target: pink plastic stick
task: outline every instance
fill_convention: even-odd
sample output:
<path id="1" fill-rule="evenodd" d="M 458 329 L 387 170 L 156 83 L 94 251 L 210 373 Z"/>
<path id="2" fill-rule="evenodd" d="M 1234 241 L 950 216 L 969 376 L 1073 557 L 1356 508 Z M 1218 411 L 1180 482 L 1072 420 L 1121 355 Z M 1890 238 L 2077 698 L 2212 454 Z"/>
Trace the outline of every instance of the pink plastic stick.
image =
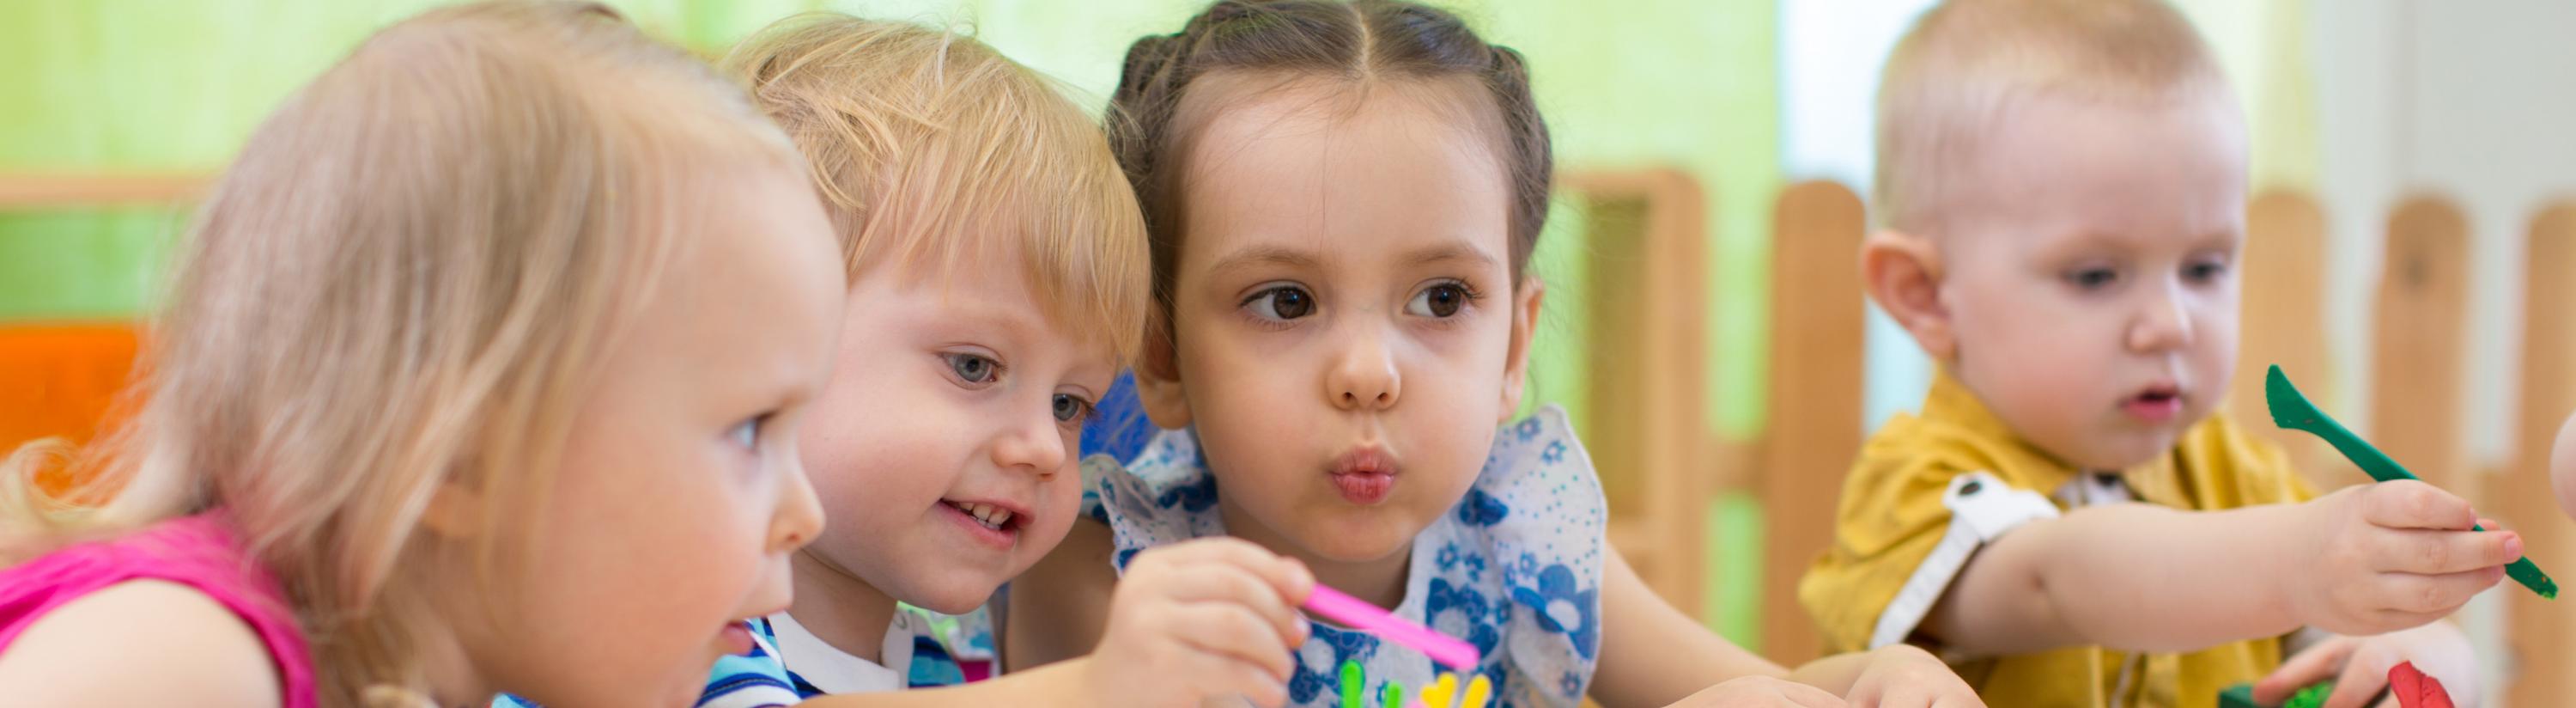
<path id="1" fill-rule="evenodd" d="M 1474 646 L 1399 617 L 1359 599 L 1319 584 L 1304 604 L 1305 608 L 1344 625 L 1420 651 L 1436 662 L 1463 671 L 1473 671 L 1481 656 Z"/>

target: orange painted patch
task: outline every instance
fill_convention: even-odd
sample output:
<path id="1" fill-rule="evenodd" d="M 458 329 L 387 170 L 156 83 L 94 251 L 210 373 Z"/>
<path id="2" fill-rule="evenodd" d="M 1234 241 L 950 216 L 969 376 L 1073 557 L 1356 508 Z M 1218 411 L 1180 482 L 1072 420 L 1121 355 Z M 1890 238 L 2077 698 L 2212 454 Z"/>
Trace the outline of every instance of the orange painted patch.
<path id="1" fill-rule="evenodd" d="M 29 441 L 56 436 L 78 444 L 85 443 L 105 429 L 110 410 L 125 387 L 139 350 L 139 333 L 134 325 L 121 323 L 29 324 L 0 326 L 0 450 L 12 450 Z M 66 471 L 52 468 L 39 475 L 40 487 L 57 495 L 78 482 Z"/>

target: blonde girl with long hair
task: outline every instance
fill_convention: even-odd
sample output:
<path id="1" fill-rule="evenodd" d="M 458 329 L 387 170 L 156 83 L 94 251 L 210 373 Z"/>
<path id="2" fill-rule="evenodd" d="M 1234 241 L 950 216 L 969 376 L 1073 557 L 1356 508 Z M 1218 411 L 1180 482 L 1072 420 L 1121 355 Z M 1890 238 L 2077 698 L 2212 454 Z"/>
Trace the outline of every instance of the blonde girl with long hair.
<path id="1" fill-rule="evenodd" d="M 557 705 L 676 705 L 692 699 L 714 658 L 750 648 L 744 621 L 788 606 L 788 554 L 820 531 L 821 516 L 794 449 L 802 407 L 826 382 L 844 286 L 828 223 L 792 144 L 711 71 L 593 4 L 510 2 L 437 9 L 380 32 L 297 94 L 256 132 L 199 213 L 135 386 L 132 422 L 87 450 L 23 448 L 6 463 L 5 570 L 0 572 L 0 694 L 19 704 L 266 706 L 477 703 L 504 689 Z M 36 468 L 67 461 L 90 484 L 59 500 L 31 491 Z"/>

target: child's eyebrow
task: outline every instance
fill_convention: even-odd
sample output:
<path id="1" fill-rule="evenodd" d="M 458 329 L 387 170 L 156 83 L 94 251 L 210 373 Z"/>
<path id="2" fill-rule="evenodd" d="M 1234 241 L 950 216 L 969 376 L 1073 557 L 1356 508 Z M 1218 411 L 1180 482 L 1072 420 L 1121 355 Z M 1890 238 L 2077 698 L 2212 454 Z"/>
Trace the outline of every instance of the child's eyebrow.
<path id="1" fill-rule="evenodd" d="M 1320 260 L 1312 253 L 1281 246 L 1269 245 L 1254 245 L 1240 249 L 1221 258 L 1211 266 L 1210 273 L 1220 275 L 1233 271 L 1267 265 L 1282 266 L 1303 269 L 1312 269 L 1320 267 Z"/>
<path id="2" fill-rule="evenodd" d="M 939 319 L 950 325 L 981 329 L 1012 335 L 1022 333 L 1047 331 L 1047 320 L 1032 315 L 1032 309 L 1024 306 L 1015 306 L 962 298 L 954 301 L 944 300 Z"/>
<path id="3" fill-rule="evenodd" d="M 1401 262 L 1407 265 L 1418 266 L 1460 261 L 1474 266 L 1492 266 L 1500 261 L 1487 251 L 1464 239 L 1459 239 L 1418 249 L 1406 255 Z"/>

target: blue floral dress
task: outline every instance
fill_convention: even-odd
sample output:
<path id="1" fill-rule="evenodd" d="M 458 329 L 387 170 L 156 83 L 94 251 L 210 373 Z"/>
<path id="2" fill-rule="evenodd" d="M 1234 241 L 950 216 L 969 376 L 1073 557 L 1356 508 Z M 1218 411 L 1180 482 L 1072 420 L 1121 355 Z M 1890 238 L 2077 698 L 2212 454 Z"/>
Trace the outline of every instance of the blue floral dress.
<path id="1" fill-rule="evenodd" d="M 1463 500 L 1415 537 L 1405 594 L 1395 613 L 1476 645 L 1483 659 L 1476 670 L 1496 685 L 1494 706 L 1578 706 L 1592 678 L 1599 646 L 1606 505 L 1591 463 L 1559 407 L 1550 406 L 1499 430 L 1482 469 Z M 1226 534 L 1216 505 L 1216 480 L 1206 469 L 1193 430 L 1160 432 L 1125 470 L 1102 457 L 1086 464 L 1085 512 L 1114 529 L 1113 563 L 1121 572 L 1136 553 L 1154 546 Z M 1391 680 L 1412 696 L 1444 670 L 1420 653 L 1369 634 L 1316 624 L 1313 635 L 1296 654 L 1297 667 L 1288 687 L 1292 706 L 1339 706 L 1339 665 L 1348 660 L 1362 665 L 1367 696 L 1379 696 Z"/>

